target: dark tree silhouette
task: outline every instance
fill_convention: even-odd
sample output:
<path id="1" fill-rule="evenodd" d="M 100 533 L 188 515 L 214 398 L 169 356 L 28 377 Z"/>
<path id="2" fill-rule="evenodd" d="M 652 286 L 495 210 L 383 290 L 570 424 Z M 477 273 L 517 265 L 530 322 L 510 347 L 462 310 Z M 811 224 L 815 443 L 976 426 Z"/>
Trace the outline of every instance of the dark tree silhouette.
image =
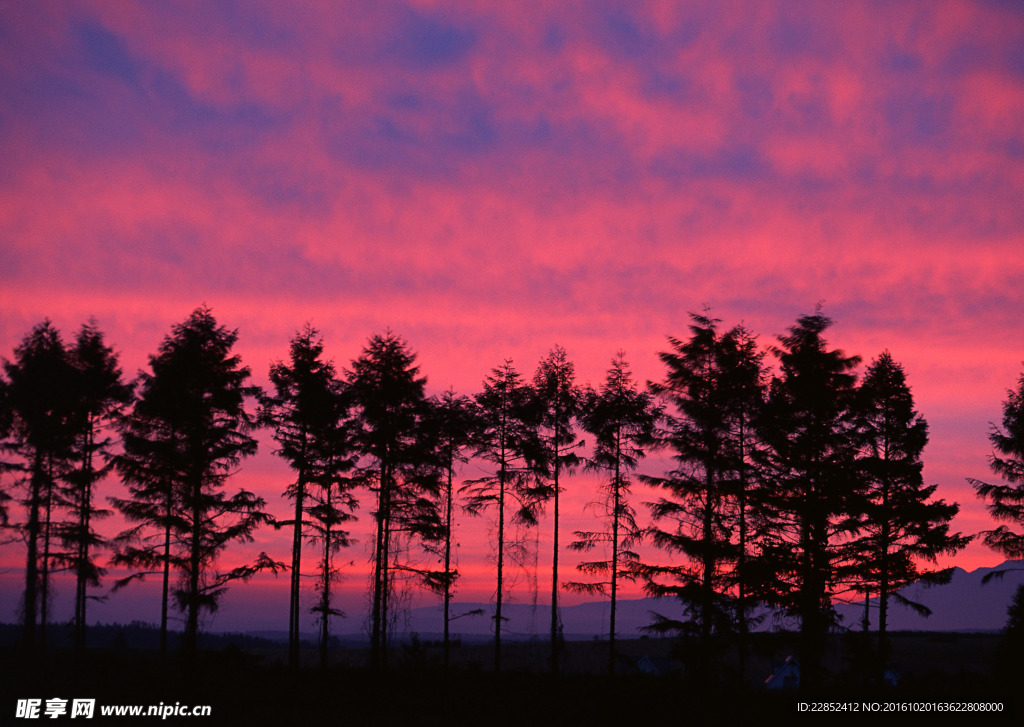
<path id="1" fill-rule="evenodd" d="M 653 391 L 672 403 L 678 415 L 668 418 L 669 431 L 663 443 L 672 449 L 679 467 L 664 478 L 645 478 L 649 483 L 665 488 L 669 493 L 650 506 L 656 525 L 649 529 L 655 544 L 669 551 L 684 555 L 684 563 L 644 568 L 648 592 L 657 596 L 672 595 L 680 599 L 691 618 L 689 624 L 663 618 L 653 627 L 660 631 L 670 630 L 698 638 L 698 674 L 707 675 L 711 670 L 712 639 L 737 629 L 746 635 L 749 597 L 747 581 L 751 508 L 750 467 L 753 423 L 763 403 L 763 355 L 743 328 L 735 328 L 722 335 L 717 329 L 718 320 L 692 313 L 691 337 L 686 341 L 669 338 L 673 350 L 659 354 L 668 369 L 665 382 L 651 385 Z M 740 643 L 741 671 L 745 648 Z"/>
<path id="2" fill-rule="evenodd" d="M 725 373 L 723 382 L 730 411 L 731 472 L 722 482 L 724 491 L 733 499 L 736 555 L 734 570 L 735 592 L 735 619 L 738 630 L 738 674 L 741 681 L 745 678 L 750 625 L 758 619 L 752 615 L 759 604 L 758 594 L 773 566 L 762 557 L 759 540 L 766 526 L 763 504 L 763 482 L 756 464 L 758 446 L 757 423 L 764 410 L 766 393 L 765 353 L 759 350 L 754 336 L 744 326 L 736 326 L 724 334 L 720 351 L 722 369 Z"/>
<path id="3" fill-rule="evenodd" d="M 175 392 L 173 387 L 154 380 L 152 375 L 140 374 L 140 383 L 145 384 L 145 398 L 136 400 L 131 411 L 120 423 L 123 453 L 115 459 L 115 466 L 128 489 L 128 497 L 111 497 L 110 501 L 132 526 L 118 535 L 116 541 L 117 551 L 112 560 L 114 565 L 136 569 L 135 573 L 118 581 L 112 590 L 116 592 L 132 582 L 159 573 L 161 580 L 160 652 L 162 659 L 167 655 L 171 570 L 176 561 L 173 548 L 177 546 L 182 523 L 178 515 L 181 496 L 179 484 L 183 477 L 180 459 L 183 443 L 183 431 L 175 420 L 167 414 L 174 405 Z"/>
<path id="4" fill-rule="evenodd" d="M 1020 680 L 1024 675 L 1024 665 L 1021 661 L 1021 654 L 1024 650 L 1024 585 L 1019 585 L 1016 590 L 1012 601 L 1007 613 L 1007 621 L 1003 630 L 1001 639 L 995 654 L 995 677 L 1004 684 L 1013 688 L 1019 688 Z"/>
<path id="5" fill-rule="evenodd" d="M 124 383 L 116 355 L 93 322 L 82 327 L 70 352 L 74 373 L 72 380 L 74 414 L 72 420 L 71 465 L 65 477 L 67 484 L 61 498 L 71 517 L 59 532 L 66 550 L 59 560 L 75 574 L 76 589 L 73 621 L 75 649 L 81 652 L 85 646 L 88 589 L 98 587 L 105 570 L 95 562 L 95 551 L 107 543 L 95 529 L 95 522 L 109 515 L 108 511 L 97 506 L 95 500 L 96 484 L 107 475 L 113 464 L 113 440 L 110 434 L 116 418 L 132 399 L 132 387 Z"/>
<path id="6" fill-rule="evenodd" d="M 892 600 L 927 614 L 929 610 L 902 597 L 896 590 L 915 582 L 940 583 L 948 581 L 951 569 L 924 569 L 922 562 L 935 563 L 939 554 L 958 552 L 972 539 L 950 531 L 950 524 L 960 507 L 933 498 L 938 485 L 924 486 L 921 457 L 928 438 L 927 424 L 914 408 L 913 398 L 902 368 L 886 350 L 868 369 L 858 392 L 857 419 L 858 469 L 867 490 L 855 565 L 856 589 L 866 597 L 877 594 L 879 607 L 878 636 L 879 669 L 888 657 L 887 630 L 888 603 Z"/>
<path id="7" fill-rule="evenodd" d="M 301 561 L 304 539 L 314 539 L 323 546 L 318 585 L 321 599 L 314 609 L 321 618 L 321 659 L 326 658 L 330 616 L 340 613 L 331 607 L 332 555 L 348 542 L 347 533 L 339 525 L 349 520 L 356 503 L 341 474 L 352 467 L 344 419 L 347 407 L 347 399 L 332 363 L 322 360 L 323 343 L 316 330 L 308 325 L 291 340 L 289 363 L 277 362 L 270 367 L 270 378 L 274 391 L 261 399 L 260 422 L 273 429 L 278 448 L 275 453 L 287 460 L 296 478 L 286 489 L 285 495 L 294 501 L 294 519 L 276 522 L 277 527 L 290 526 L 292 530 L 292 548 L 289 617 L 289 664 L 294 667 L 299 661 L 302 565 Z"/>
<path id="8" fill-rule="evenodd" d="M 819 312 L 800 318 L 780 340 L 781 346 L 775 350 L 782 374 L 772 381 L 760 435 L 766 445 L 766 464 L 770 478 L 771 531 L 765 539 L 766 555 L 776 563 L 776 597 L 800 622 L 801 685 L 813 688 L 819 685 L 825 637 L 833 616 L 832 601 L 838 583 L 848 576 L 843 570 L 850 562 L 850 541 L 860 525 L 863 508 L 863 487 L 856 476 L 854 419 L 855 369 L 861 359 L 828 347 L 823 335 L 832 321 Z"/>
<path id="9" fill-rule="evenodd" d="M 423 436 L 427 404 L 424 393 L 426 379 L 419 376 L 414 354 L 403 340 L 390 332 L 372 337 L 347 374 L 347 381 L 355 412 L 353 423 L 353 441 L 362 461 L 353 480 L 377 495 L 371 615 L 371 664 L 375 667 L 386 665 L 389 623 L 396 574 L 409 573 L 436 582 L 436 574 L 399 561 L 407 540 L 439 541 L 444 534 L 433 497 L 437 492 L 437 470 L 428 438 Z"/>
<path id="10" fill-rule="evenodd" d="M 45 646 L 49 593 L 49 576 L 55 538 L 53 525 L 54 509 L 58 504 L 60 479 L 66 471 L 71 454 L 73 407 L 72 384 L 75 374 L 71 359 L 56 328 L 48 319 L 34 328 L 14 351 L 14 360 L 2 362 L 6 376 L 5 398 L 10 420 L 10 438 L 6 446 L 20 459 L 19 469 L 24 473 L 26 495 L 23 502 L 28 520 L 19 526 L 27 547 L 23 608 L 24 644 L 29 651 L 36 649 L 38 624 L 38 643 Z"/>
<path id="11" fill-rule="evenodd" d="M 167 653 L 171 571 L 174 560 L 172 555 L 180 523 L 176 515 L 180 496 L 176 483 L 181 478 L 178 469 L 179 434 L 174 424 L 159 417 L 157 411 L 170 403 L 158 405 L 154 398 L 173 394 L 150 388 L 148 402 L 135 402 L 132 412 L 120 423 L 124 453 L 115 459 L 115 465 L 128 489 L 128 497 L 111 497 L 110 502 L 132 526 L 119 534 L 115 540 L 117 550 L 111 562 L 115 565 L 136 569 L 134 573 L 117 581 L 111 591 L 115 592 L 133 582 L 154 574 L 161 575 L 160 655 L 164 659 Z"/>
<path id="12" fill-rule="evenodd" d="M 279 567 L 264 554 L 254 563 L 223 572 L 216 570 L 217 556 L 233 541 L 251 541 L 254 529 L 270 520 L 263 510 L 264 500 L 243 489 L 229 496 L 223 488 L 240 461 L 256 452 L 257 444 L 250 434 L 254 424 L 246 408 L 247 400 L 258 395 L 259 389 L 248 384 L 249 372 L 232 350 L 238 334 L 218 325 L 207 307 L 197 308 L 184 323 L 175 326 L 150 361 L 151 372 L 140 375 L 139 397 L 124 426 L 124 453 L 117 466 L 132 489 L 132 499 L 117 501 L 125 515 L 144 529 L 150 527 L 164 531 L 164 552 L 150 548 L 135 548 L 122 551 L 120 561 L 148 568 L 163 563 L 165 578 L 173 566 L 180 578 L 172 596 L 185 619 L 182 647 L 187 655 L 194 654 L 202 611 L 214 611 L 230 580 L 247 579 L 260 569 Z M 166 589 L 162 617 L 162 647 L 166 645 Z"/>
<path id="13" fill-rule="evenodd" d="M 973 479 L 968 480 L 975 488 L 978 496 L 987 502 L 987 508 L 992 517 L 1001 524 L 994 529 L 981 533 L 987 546 L 1011 559 L 1024 559 L 1024 532 L 1013 529 L 1008 523 L 1019 527 L 1024 526 L 1024 373 L 1018 380 L 1017 390 L 1008 391 L 1003 407 L 1002 427 L 993 425 L 989 437 L 994 449 L 990 459 L 990 469 L 1005 482 L 993 484 Z"/>
<path id="14" fill-rule="evenodd" d="M 4 452 L 10 447 L 10 439 L 13 421 L 13 414 L 8 403 L 7 384 L 5 377 L 0 376 L 0 452 Z M 4 475 L 9 472 L 17 471 L 17 464 L 0 459 L 0 529 L 9 526 L 9 504 L 13 497 L 8 490 L 12 483 Z"/>
<path id="15" fill-rule="evenodd" d="M 503 623 L 502 607 L 506 590 L 505 565 L 509 549 L 522 550 L 522 542 L 508 536 L 506 525 L 535 525 L 541 494 L 535 484 L 536 466 L 542 454 L 538 439 L 536 408 L 532 391 L 515 369 L 511 360 L 494 369 L 484 382 L 484 390 L 475 397 L 481 420 L 481 428 L 475 454 L 493 467 L 493 474 L 466 483 L 463 489 L 468 493 L 467 511 L 477 515 L 490 508 L 495 508 L 496 546 L 496 577 L 494 628 L 494 671 L 501 670 L 501 635 Z M 514 507 L 511 517 L 507 517 L 505 509 Z"/>
<path id="16" fill-rule="evenodd" d="M 351 544 L 348 531 L 341 529 L 342 525 L 354 519 L 353 511 L 358 503 L 352 491 L 352 480 L 341 475 L 353 466 L 344 448 L 335 443 L 324 452 L 323 471 L 310 482 L 315 486 L 307 493 L 310 537 L 311 543 L 320 545 L 321 549 L 318 577 L 319 600 L 311 610 L 318 615 L 320 623 L 320 637 L 319 646 L 321 667 L 326 668 L 328 661 L 328 649 L 330 638 L 330 620 L 332 616 L 344 617 L 344 613 L 332 606 L 332 587 L 337 571 L 333 564 L 333 556 L 342 548 Z"/>
<path id="17" fill-rule="evenodd" d="M 600 593 L 610 598 L 609 651 L 608 674 L 615 673 L 616 604 L 619 580 L 636 580 L 640 575 L 640 559 L 633 548 L 642 541 L 643 532 L 636 522 L 634 509 L 629 501 L 631 484 L 629 475 L 646 455 L 646 450 L 655 443 L 656 427 L 662 413 L 649 394 L 636 388 L 623 352 L 619 352 L 613 360 L 604 383 L 599 391 L 587 389 L 581 417 L 582 428 L 594 436 L 593 452 L 587 468 L 607 476 L 603 516 L 608 526 L 608 531 L 576 531 L 576 540 L 570 546 L 573 550 L 587 552 L 600 544 L 607 545 L 611 552 L 608 560 L 581 562 L 576 566 L 583 574 L 601 579 L 596 581 L 566 583 L 568 589 L 584 593 Z"/>
<path id="18" fill-rule="evenodd" d="M 585 443 L 575 438 L 574 423 L 581 407 L 582 392 L 576 384 L 573 364 L 568 359 L 565 349 L 556 345 L 540 363 L 534 377 L 533 387 L 540 416 L 541 438 L 550 489 L 549 498 L 552 504 L 552 590 L 550 631 L 551 653 L 550 658 L 552 673 L 558 674 L 560 665 L 561 621 L 558 605 L 559 583 L 559 540 L 560 494 L 562 490 L 562 475 L 573 471 L 581 463 L 577 451 Z"/>
<path id="19" fill-rule="evenodd" d="M 446 668 L 450 665 L 450 641 L 451 601 L 458 571 L 454 563 L 454 517 L 456 494 L 454 487 L 455 472 L 459 464 L 467 461 L 466 451 L 471 447 L 479 427 L 480 422 L 475 404 L 467 397 L 457 395 L 450 389 L 431 401 L 431 411 L 429 419 L 430 436 L 435 443 L 437 463 L 441 471 L 441 504 L 443 528 L 443 538 L 439 546 L 443 569 L 440 574 L 440 585 L 443 601 L 443 661 Z"/>

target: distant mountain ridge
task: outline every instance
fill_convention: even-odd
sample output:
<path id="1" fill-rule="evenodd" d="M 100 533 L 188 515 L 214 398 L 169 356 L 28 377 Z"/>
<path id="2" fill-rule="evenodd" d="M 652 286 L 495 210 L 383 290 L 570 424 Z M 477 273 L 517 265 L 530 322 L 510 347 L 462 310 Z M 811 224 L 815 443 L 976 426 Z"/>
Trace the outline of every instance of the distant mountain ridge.
<path id="1" fill-rule="evenodd" d="M 1006 623 L 1007 611 L 1017 587 L 1024 584 L 1024 559 L 968 572 L 956 566 L 948 584 L 928 587 L 917 583 L 900 590 L 900 594 L 931 609 L 932 615 L 926 618 L 909 608 L 889 602 L 888 630 L 985 632 L 1001 630 Z M 683 618 L 680 604 L 673 598 L 645 598 L 619 601 L 617 611 L 617 634 L 624 638 L 635 638 L 643 634 L 642 629 L 654 621 L 653 612 L 672 618 Z M 609 609 L 607 600 L 562 607 L 561 612 L 564 636 L 570 639 L 599 637 L 607 633 Z M 551 612 L 546 604 L 537 605 L 505 603 L 503 607 L 504 624 L 503 631 L 509 638 L 525 638 L 544 637 L 548 632 Z M 457 603 L 451 608 L 454 616 L 482 608 L 484 615 L 462 617 L 452 622 L 452 634 L 471 637 L 491 635 L 491 605 L 484 603 Z M 425 638 L 433 638 L 442 631 L 442 606 L 412 608 L 398 624 L 398 632 L 419 634 Z M 835 606 L 845 627 L 860 628 L 865 605 L 861 603 L 842 603 Z M 870 628 L 877 628 L 878 616 L 877 599 L 870 599 Z M 995 571 L 1007 571 L 1002 579 L 993 578 L 986 584 L 981 584 L 982 578 Z M 769 630 L 774 624 L 770 616 L 759 625 L 758 630 Z"/>
<path id="2" fill-rule="evenodd" d="M 1024 559 L 969 571 L 954 567 L 949 584 L 930 587 L 915 584 L 899 591 L 907 598 L 923 604 L 932 610 L 932 616 L 925 618 L 908 608 L 890 602 L 889 630 L 929 631 L 990 632 L 1001 630 L 1006 623 L 1007 611 L 1017 587 L 1024 584 Z M 673 598 L 645 598 L 618 601 L 617 632 L 621 638 L 636 638 L 643 635 L 642 629 L 654 621 L 653 612 L 671 618 L 683 618 L 680 603 Z M 579 640 L 606 637 L 610 607 L 606 600 L 561 607 L 563 633 L 566 639 Z M 506 602 L 503 606 L 504 625 L 503 636 L 516 640 L 546 639 L 550 625 L 549 605 Z M 489 603 L 466 603 L 452 604 L 453 617 L 481 608 L 483 615 L 466 615 L 451 621 L 452 636 L 467 641 L 481 641 L 491 637 L 493 608 Z M 442 630 L 442 606 L 437 604 L 414 608 L 401 615 L 393 633 L 398 636 L 416 633 L 424 640 L 440 639 Z M 212 628 L 207 632 L 212 639 L 230 635 L 235 642 L 246 637 L 282 642 L 287 640 L 287 631 L 272 627 L 250 628 L 237 625 L 229 629 Z M 339 641 L 351 644 L 366 642 L 367 636 L 364 619 L 354 612 L 351 617 L 332 621 L 332 633 Z M 836 609 L 846 627 L 859 630 L 865 607 L 862 602 L 837 604 Z M 156 637 L 155 627 L 140 623 L 110 623 L 106 626 L 91 627 L 96 639 L 104 629 L 138 628 L 149 627 L 153 634 L 143 634 L 143 640 Z M 779 622 L 766 611 L 766 617 L 756 630 L 771 630 Z M 877 598 L 869 601 L 871 629 L 877 628 Z M 989 573 L 1006 570 L 1004 577 L 983 585 L 981 581 Z M 15 639 L 21 628 L 11 624 L 6 636 L 0 632 L 0 640 Z M 312 631 L 303 634 L 304 640 L 315 644 L 318 635 Z M 785 626 L 795 628 L 797 624 L 792 618 Z M 55 636 L 62 626 L 53 624 Z"/>
<path id="3" fill-rule="evenodd" d="M 1007 610 L 1018 587 L 1024 584 L 1024 560 L 1008 561 L 994 567 L 980 568 L 970 572 L 957 567 L 953 569 L 951 581 L 944 585 L 928 587 L 920 584 L 912 585 L 898 591 L 907 599 L 924 605 L 932 610 L 932 615 L 926 618 L 908 608 L 890 602 L 887 628 L 891 630 L 946 631 L 996 631 L 1004 628 L 1007 618 Z M 857 628 L 863 616 L 864 607 L 862 603 L 843 605 L 836 608 L 844 618 L 844 624 Z M 877 599 L 871 599 L 871 628 L 877 628 Z M 1005 571 L 1003 578 L 992 578 L 987 584 L 982 584 L 983 577 L 997 571 Z"/>

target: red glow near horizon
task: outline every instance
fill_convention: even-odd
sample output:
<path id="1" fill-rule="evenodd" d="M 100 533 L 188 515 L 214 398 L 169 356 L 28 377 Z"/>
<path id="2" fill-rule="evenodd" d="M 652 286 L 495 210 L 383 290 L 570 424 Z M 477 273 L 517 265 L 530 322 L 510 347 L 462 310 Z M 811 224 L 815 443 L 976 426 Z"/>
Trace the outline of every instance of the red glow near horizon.
<path id="1" fill-rule="evenodd" d="M 372 334 L 390 328 L 410 342 L 433 394 L 449 387 L 472 395 L 490 369 L 510 356 L 525 376 L 556 342 L 568 349 L 581 381 L 599 384 L 614 352 L 624 348 L 639 382 L 660 378 L 665 336 L 686 336 L 687 313 L 708 304 L 726 327 L 742 322 L 766 345 L 820 301 L 835 323 L 829 342 L 869 361 L 888 348 L 903 366 L 931 433 L 924 476 L 963 509 L 955 527 L 973 533 L 993 526 L 965 479 L 989 477 L 987 434 L 1021 369 L 1024 169 L 1020 120 L 1024 115 L 1024 15 L 1019 8 L 967 1 L 876 6 L 827 3 L 604 4 L 419 2 L 323 6 L 250 3 L 243 7 L 44 2 L 0 7 L 0 313 L 0 356 L 7 357 L 32 326 L 49 316 L 67 336 L 93 315 L 131 374 L 143 367 L 169 328 L 205 302 L 222 324 L 239 330 L 238 350 L 259 384 L 306 320 L 321 330 L 329 357 L 345 368 Z M 279 512 L 288 474 L 265 436 L 260 455 L 245 464 L 234 485 L 255 489 Z M 483 522 L 464 521 L 462 593 L 484 600 L 493 588 L 488 573 Z M 592 476 L 570 483 L 571 529 L 591 527 Z M 943 563 L 971 569 L 1002 560 L 978 542 Z M 230 558 L 288 546 L 268 531 Z M 540 529 L 538 576 L 542 600 L 550 533 Z M 0 556 L 13 569 L 24 554 L 8 544 Z M 356 537 L 367 540 L 369 509 L 364 503 Z M 339 558 L 366 564 L 359 545 Z M 343 588 L 358 593 L 362 576 L 351 576 Z"/>

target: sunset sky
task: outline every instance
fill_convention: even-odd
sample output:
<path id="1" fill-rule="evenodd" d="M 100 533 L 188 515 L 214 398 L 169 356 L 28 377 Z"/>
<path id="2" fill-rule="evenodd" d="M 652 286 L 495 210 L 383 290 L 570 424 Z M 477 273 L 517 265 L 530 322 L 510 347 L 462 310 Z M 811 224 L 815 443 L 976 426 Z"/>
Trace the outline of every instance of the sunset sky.
<path id="1" fill-rule="evenodd" d="M 887 348 L 902 363 L 931 433 L 924 474 L 944 498 L 962 503 L 956 528 L 969 534 L 993 526 L 964 478 L 988 478 L 988 432 L 1024 360 L 1024 4 L 993 2 L 350 2 L 0 2 L 0 356 L 7 358 L 30 328 L 48 316 L 68 337 L 93 316 L 133 376 L 173 326 L 204 302 L 222 324 L 239 330 L 238 350 L 260 384 L 307 320 L 322 332 L 329 358 L 346 368 L 370 336 L 391 327 L 416 351 L 430 391 L 477 392 L 490 369 L 510 357 L 526 376 L 556 342 L 567 349 L 581 381 L 599 384 L 616 350 L 624 349 L 639 381 L 661 378 L 665 336 L 686 337 L 689 313 L 706 307 L 727 326 L 743 322 L 767 345 L 820 302 L 835 322 L 829 342 L 869 361 Z M 268 443 L 231 484 L 256 490 L 284 517 L 287 473 Z M 462 598 L 486 599 L 493 590 L 481 523 L 464 525 Z M 285 628 L 287 577 L 235 588 L 218 626 L 242 620 L 244 594 L 267 599 L 271 620 Z M 367 501 L 355 534 L 363 542 L 341 558 L 356 561 L 344 586 L 355 609 L 362 598 L 370 519 Z M 24 551 L 4 545 L 0 621 L 13 618 Z M 569 497 L 569 529 L 590 528 L 593 478 L 581 478 Z M 269 530 L 240 553 L 264 551 L 286 560 L 287 540 Z M 977 542 L 954 560 L 969 569 L 1003 560 Z M 542 601 L 550 536 L 544 523 L 539 542 Z M 140 620 L 157 621 L 158 606 L 138 599 Z"/>

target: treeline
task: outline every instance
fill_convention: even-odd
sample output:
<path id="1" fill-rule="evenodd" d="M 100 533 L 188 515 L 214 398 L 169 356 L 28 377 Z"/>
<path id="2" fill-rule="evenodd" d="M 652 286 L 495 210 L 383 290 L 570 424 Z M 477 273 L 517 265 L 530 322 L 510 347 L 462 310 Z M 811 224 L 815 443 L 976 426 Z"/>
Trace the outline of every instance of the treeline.
<path id="1" fill-rule="evenodd" d="M 579 385 L 565 350 L 556 346 L 528 379 L 509 360 L 493 369 L 472 398 L 452 391 L 430 398 L 410 347 L 393 333 L 374 336 L 348 368 L 340 371 L 325 357 L 322 338 L 308 325 L 292 339 L 287 359 L 270 366 L 270 390 L 260 390 L 234 350 L 238 333 L 218 324 L 208 308 L 199 308 L 169 333 L 136 381 L 126 381 L 115 353 L 91 322 L 68 344 L 48 320 L 35 327 L 2 365 L 0 424 L 4 452 L 0 511 L 5 529 L 26 546 L 22 639 L 30 651 L 45 647 L 53 572 L 69 570 L 75 578 L 74 643 L 84 647 L 87 603 L 110 565 L 129 570 L 112 590 L 149 575 L 161 580 L 161 652 L 166 653 L 169 609 L 184 616 L 183 651 L 194 652 L 203 612 L 213 611 L 228 585 L 265 569 L 290 571 L 289 662 L 298 664 L 302 575 L 316 574 L 321 659 L 326 662 L 334 600 L 335 556 L 349 544 L 349 527 L 362 496 L 372 498 L 371 661 L 386 666 L 399 584 L 411 580 L 443 597 L 446 663 L 451 599 L 457 579 L 452 538 L 454 520 L 465 513 L 491 518 L 495 559 L 494 666 L 501 669 L 502 608 L 510 563 L 520 560 L 524 533 L 544 522 L 552 534 L 551 669 L 559 670 L 561 635 L 557 600 L 565 588 L 610 598 L 609 669 L 615 672 L 615 603 L 622 581 L 641 582 L 650 594 L 677 596 L 686 617 L 658 622 L 651 629 L 682 634 L 699 673 L 716 674 L 734 653 L 742 675 L 756 606 L 767 604 L 785 610 L 797 619 L 803 680 L 811 686 L 820 680 L 825 635 L 836 620 L 832 605 L 837 596 L 879 599 L 878 635 L 874 663 L 879 676 L 887 660 L 886 611 L 907 583 L 949 577 L 934 565 L 939 554 L 957 552 L 971 540 L 949 527 L 959 507 L 940 499 L 921 476 L 928 426 L 917 411 L 902 367 L 884 351 L 857 377 L 861 359 L 830 347 L 824 335 L 832 322 L 820 312 L 800 317 L 775 346 L 763 347 L 742 325 L 725 330 L 708 315 L 692 315 L 688 338 L 668 340 L 663 380 L 644 386 L 635 381 L 623 353 L 615 356 L 600 386 Z M 996 519 L 1024 522 L 1024 377 L 1006 405 L 1004 428 L 993 433 L 993 469 L 1011 484 L 975 484 Z M 256 429 L 267 427 L 294 476 L 282 492 L 290 502 L 288 519 L 272 518 L 263 499 L 235 485 L 240 463 L 257 451 Z M 604 499 L 593 531 L 560 533 L 560 496 L 580 468 L 599 473 Z M 269 555 L 227 571 L 217 567 L 220 553 L 264 525 L 284 529 L 291 535 L 291 556 L 279 561 Z M 985 534 L 987 544 L 1012 557 L 1024 556 L 1024 536 L 1004 525 Z M 671 452 L 676 466 L 660 477 L 636 474 L 641 461 L 655 449 Z M 630 489 L 638 479 L 662 493 L 641 518 Z M 97 528 L 111 505 L 132 525 L 112 538 Z M 577 581 L 558 571 L 564 549 L 597 555 L 578 564 Z M 110 475 L 123 482 L 122 495 L 100 503 L 95 484 Z M 488 476 L 461 482 L 460 469 L 470 458 L 483 465 Z M 641 558 L 636 545 L 646 540 L 665 552 L 660 563 Z"/>

